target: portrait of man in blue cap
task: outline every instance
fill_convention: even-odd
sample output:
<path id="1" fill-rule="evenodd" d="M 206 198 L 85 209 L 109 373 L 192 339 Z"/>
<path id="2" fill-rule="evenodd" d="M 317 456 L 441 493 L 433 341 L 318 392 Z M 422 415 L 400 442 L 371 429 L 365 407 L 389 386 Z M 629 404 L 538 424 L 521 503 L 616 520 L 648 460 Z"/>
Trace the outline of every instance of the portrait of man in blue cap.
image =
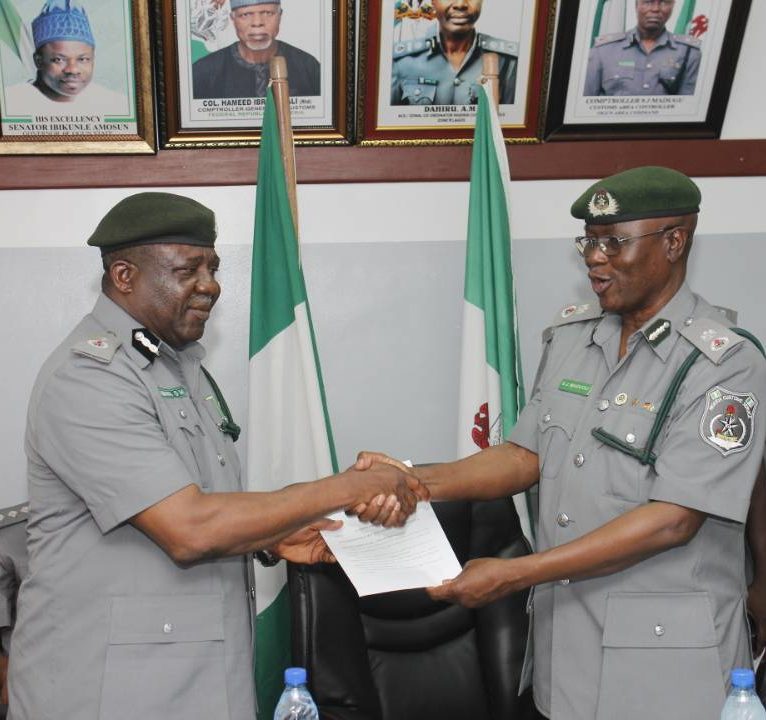
<path id="1" fill-rule="evenodd" d="M 46 0 L 40 12 L 32 21 L 32 37 L 35 47 L 33 57 L 36 74 L 35 78 L 6 88 L 6 99 L 8 107 L 15 111 L 48 113 L 76 102 L 78 110 L 120 112 L 126 109 L 126 97 L 93 81 L 96 43 L 87 12 L 78 0 Z"/>
<path id="2" fill-rule="evenodd" d="M 287 65 L 290 96 L 317 96 L 321 94 L 320 63 L 311 54 L 277 38 L 283 11 L 280 0 L 230 0 L 230 15 L 237 37 L 237 41 L 198 60 L 192 65 L 193 85 L 193 98 L 198 99 L 264 97 L 269 81 L 269 60 L 275 56 L 284 57 Z M 212 5 L 221 6 L 224 0 L 208 0 Z"/>

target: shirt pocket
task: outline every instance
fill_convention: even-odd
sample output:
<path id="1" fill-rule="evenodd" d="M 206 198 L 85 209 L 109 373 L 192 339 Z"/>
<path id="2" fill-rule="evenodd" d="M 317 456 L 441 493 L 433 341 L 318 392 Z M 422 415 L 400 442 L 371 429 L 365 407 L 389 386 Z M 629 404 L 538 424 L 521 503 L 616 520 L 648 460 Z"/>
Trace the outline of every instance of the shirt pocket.
<path id="1" fill-rule="evenodd" d="M 575 396 L 569 397 L 560 392 L 554 392 L 543 391 L 541 396 L 540 411 L 538 418 L 540 476 L 550 478 L 558 476 L 565 458 L 569 453 L 570 445 L 578 422 L 582 413 L 585 401 Z"/>
<path id="2" fill-rule="evenodd" d="M 603 652 L 600 687 L 596 720 L 641 720 L 670 717 L 715 718 L 725 699 L 724 683 L 719 657 L 710 600 L 706 592 L 682 593 L 612 593 L 608 594 L 602 644 Z"/>
<path id="3" fill-rule="evenodd" d="M 616 64 L 604 69 L 602 83 L 606 95 L 627 95 L 636 94 L 636 70 L 634 65 L 624 66 Z"/>
<path id="4" fill-rule="evenodd" d="M 605 454 L 605 472 L 599 476 L 604 484 L 603 491 L 608 495 L 635 503 L 640 503 L 648 501 L 650 486 L 649 474 L 654 472 L 651 464 L 642 465 L 639 459 L 616 447 L 611 447 L 600 441 L 597 452 Z M 638 452 L 643 451 L 648 444 L 651 431 L 657 416 L 647 411 L 622 408 L 608 410 L 601 419 L 602 423 L 599 427 L 625 446 Z"/>
<path id="5" fill-rule="evenodd" d="M 678 76 L 680 71 L 675 62 L 671 62 L 660 68 L 658 75 L 658 80 L 668 94 L 677 94 L 678 90 L 679 82 Z"/>
<path id="6" fill-rule="evenodd" d="M 222 596 L 217 594 L 204 595 L 190 595 L 114 597 L 111 602 L 110 622 L 99 714 L 100 720 L 121 720 L 161 717 L 165 720 L 178 720 L 196 717 L 228 717 L 226 685 Z"/>
<path id="7" fill-rule="evenodd" d="M 210 472 L 205 459 L 207 455 L 205 448 L 204 430 L 193 406 L 179 403 L 170 414 L 168 435 L 171 446 L 176 450 L 195 481 L 201 487 L 207 488 L 210 484 L 209 479 Z"/>
<path id="8" fill-rule="evenodd" d="M 411 81 L 402 81 L 402 101 L 407 104 L 414 105 L 429 105 L 434 103 L 437 87 L 435 82 L 431 83 Z"/>

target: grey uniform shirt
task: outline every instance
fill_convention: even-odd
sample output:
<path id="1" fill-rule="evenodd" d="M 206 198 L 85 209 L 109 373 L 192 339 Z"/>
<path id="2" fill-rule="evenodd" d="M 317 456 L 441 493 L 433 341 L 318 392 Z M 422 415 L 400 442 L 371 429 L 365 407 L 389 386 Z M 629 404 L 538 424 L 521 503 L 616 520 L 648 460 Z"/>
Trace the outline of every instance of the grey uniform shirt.
<path id="1" fill-rule="evenodd" d="M 663 501 L 699 510 L 709 515 L 691 542 L 644 560 L 627 569 L 598 578 L 548 583 L 535 587 L 533 605 L 534 697 L 542 713 L 556 720 L 641 720 L 677 717 L 718 720 L 729 669 L 751 662 L 745 614 L 744 527 L 753 483 L 762 456 L 766 394 L 766 362 L 754 346 L 719 324 L 721 315 L 684 285 L 656 318 L 629 338 L 627 354 L 618 361 L 621 325 L 618 315 L 601 315 L 597 304 L 566 308 L 548 343 L 532 399 L 521 415 L 510 440 L 538 454 L 540 467 L 539 550 L 567 543 L 650 501 Z M 706 349 L 687 374 L 656 444 L 654 469 L 594 438 L 590 429 L 601 427 L 632 447 L 643 448 L 672 377 L 695 347 L 682 332 Z M 733 406 L 736 429 L 731 443 L 719 438 L 729 405 Z"/>
<path id="2" fill-rule="evenodd" d="M 625 33 L 599 37 L 589 53 L 583 96 L 694 95 L 701 57 L 700 43 L 696 38 L 663 32 L 654 48 L 648 54 L 640 45 L 637 29 L 633 28 Z"/>
<path id="3" fill-rule="evenodd" d="M 394 43 L 391 89 L 391 105 L 460 105 L 477 104 L 482 73 L 482 56 L 484 52 L 496 52 L 500 59 L 499 79 L 501 105 L 514 103 L 518 50 L 518 44 L 491 37 L 477 32 L 473 45 L 459 68 L 455 70 L 450 64 L 443 51 L 438 33 L 420 39 Z"/>
<path id="4" fill-rule="evenodd" d="M 87 720 L 224 718 L 230 720 L 254 719 L 251 628 L 244 559 L 240 557 L 201 562 L 189 567 L 178 567 L 160 547 L 126 520 L 193 482 L 204 491 L 241 491 L 240 467 L 232 442 L 216 427 L 221 415 L 211 388 L 199 370 L 204 351 L 196 342 L 179 352 L 161 343 L 153 363 L 132 346 L 132 332 L 139 324 L 103 294 L 93 309 L 46 362 L 37 379 L 30 401 L 26 439 L 30 501 L 28 528 L 29 572 L 20 589 L 18 621 L 11 648 L 10 717 L 25 720 Z"/>

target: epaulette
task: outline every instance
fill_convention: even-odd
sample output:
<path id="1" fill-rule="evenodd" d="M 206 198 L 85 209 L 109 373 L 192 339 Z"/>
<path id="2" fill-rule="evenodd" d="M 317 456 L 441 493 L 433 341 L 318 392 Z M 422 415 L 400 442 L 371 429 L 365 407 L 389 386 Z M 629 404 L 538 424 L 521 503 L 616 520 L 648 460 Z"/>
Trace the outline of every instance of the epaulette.
<path id="1" fill-rule="evenodd" d="M 601 316 L 603 312 L 600 306 L 597 302 L 589 302 L 575 305 L 573 304 L 565 306 L 556 314 L 551 325 L 544 330 L 542 338 L 544 344 L 553 336 L 554 328 L 564 325 L 595 319 Z"/>
<path id="2" fill-rule="evenodd" d="M 121 343 L 113 333 L 108 333 L 104 335 L 95 336 L 78 342 L 72 346 L 71 351 L 76 354 L 91 358 L 108 365 L 112 360 Z"/>
<path id="3" fill-rule="evenodd" d="M 689 35 L 672 35 L 673 40 L 691 47 L 697 48 L 701 48 L 701 41 L 697 38 L 693 36 Z"/>
<path id="4" fill-rule="evenodd" d="M 431 49 L 436 41 L 434 37 L 422 38 L 405 41 L 400 41 L 395 43 L 393 49 L 393 59 L 395 60 L 406 56 L 418 54 Z"/>
<path id="5" fill-rule="evenodd" d="M 26 502 L 11 507 L 0 509 L 0 528 L 14 525 L 27 520 L 29 511 L 29 504 Z"/>
<path id="6" fill-rule="evenodd" d="M 738 311 L 722 306 L 713 306 L 713 308 L 721 314 L 725 320 L 725 324 L 731 327 L 737 325 L 738 315 Z"/>
<path id="7" fill-rule="evenodd" d="M 519 42 L 508 41 L 479 33 L 479 45 L 482 50 L 518 57 L 519 53 Z"/>
<path id="8" fill-rule="evenodd" d="M 626 35 L 625 32 L 620 32 L 618 33 L 613 33 L 597 37 L 594 42 L 594 47 L 598 47 L 602 45 L 618 41 L 625 39 Z"/>
<path id="9" fill-rule="evenodd" d="M 710 360 L 716 365 L 720 364 L 730 349 L 744 342 L 744 338 L 716 320 L 708 318 L 697 318 L 689 325 L 684 327 L 679 331 L 680 335 L 697 348 Z"/>

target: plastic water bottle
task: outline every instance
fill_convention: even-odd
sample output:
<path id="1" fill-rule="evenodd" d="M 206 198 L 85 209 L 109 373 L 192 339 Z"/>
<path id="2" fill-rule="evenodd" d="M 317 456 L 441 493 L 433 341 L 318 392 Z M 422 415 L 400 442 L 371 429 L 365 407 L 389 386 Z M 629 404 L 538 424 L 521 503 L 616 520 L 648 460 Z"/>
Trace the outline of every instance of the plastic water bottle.
<path id="1" fill-rule="evenodd" d="M 284 673 L 285 687 L 276 707 L 273 720 L 318 720 L 319 716 L 317 708 L 306 686 L 307 673 L 305 668 L 295 667 L 286 669 Z"/>
<path id="2" fill-rule="evenodd" d="M 766 720 L 766 711 L 760 701 L 754 689 L 754 672 L 750 669 L 736 668 L 731 671 L 731 690 L 725 702 L 721 715 L 721 720 Z"/>

